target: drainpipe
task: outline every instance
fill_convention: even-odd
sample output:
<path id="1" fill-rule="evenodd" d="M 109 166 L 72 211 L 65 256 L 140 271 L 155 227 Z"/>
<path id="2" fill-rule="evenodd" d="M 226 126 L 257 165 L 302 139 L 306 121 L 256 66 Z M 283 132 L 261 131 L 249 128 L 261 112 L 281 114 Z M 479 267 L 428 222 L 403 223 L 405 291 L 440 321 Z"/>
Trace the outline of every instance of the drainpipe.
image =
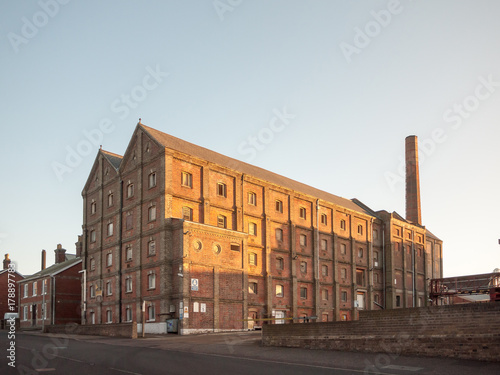
<path id="1" fill-rule="evenodd" d="M 123 181 L 124 180 L 120 179 L 120 205 L 119 216 L 120 214 L 119 226 L 117 236 L 118 234 L 118 245 L 119 249 L 118 256 L 118 288 L 119 292 L 118 299 L 119 308 L 118 313 L 118 322 L 121 323 L 122 321 L 122 230 L 123 222 L 122 224 L 123 214 Z M 143 328 L 144 330 L 144 325 Z"/>
<path id="2" fill-rule="evenodd" d="M 368 263 L 369 271 L 371 274 L 370 281 L 370 285 L 371 287 L 369 291 L 370 293 L 370 302 L 374 299 L 373 298 L 373 279 L 374 279 L 373 275 L 374 271 L 373 250 L 373 231 L 374 233 L 373 224 L 373 218 L 372 216 L 370 220 L 371 232 L 371 239 L 369 249 L 369 254 Z M 370 303 L 370 310 L 371 310 L 372 304 Z M 370 264 L 372 265 L 371 270 L 370 269 Z"/>
<path id="3" fill-rule="evenodd" d="M 387 307 L 386 298 L 387 293 L 386 292 L 386 276 L 385 257 L 385 223 L 383 223 L 382 226 L 382 252 L 383 280 L 384 301 L 384 309 L 388 308 Z"/>
<path id="4" fill-rule="evenodd" d="M 56 302 L 55 283 L 55 277 L 53 276 L 51 276 L 52 282 L 52 291 L 51 295 L 52 309 L 52 320 L 51 324 L 54 325 L 55 323 L 55 312 Z"/>
<path id="5" fill-rule="evenodd" d="M 415 263 L 415 251 L 416 251 L 414 243 L 414 231 L 412 231 L 412 287 L 413 303 L 413 307 L 416 307 L 416 291 L 415 268 L 416 270 Z"/>

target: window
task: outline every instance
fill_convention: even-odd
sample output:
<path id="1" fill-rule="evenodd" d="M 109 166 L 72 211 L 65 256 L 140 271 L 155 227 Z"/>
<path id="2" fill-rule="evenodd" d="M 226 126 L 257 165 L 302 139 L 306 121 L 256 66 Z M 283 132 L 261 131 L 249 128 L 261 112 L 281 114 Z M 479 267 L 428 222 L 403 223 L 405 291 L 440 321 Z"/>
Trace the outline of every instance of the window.
<path id="1" fill-rule="evenodd" d="M 342 314 L 342 321 L 347 321 L 347 315 L 346 314 Z"/>
<path id="2" fill-rule="evenodd" d="M 108 237 L 113 235 L 113 224 L 112 222 L 107 224 L 107 235 Z"/>
<path id="3" fill-rule="evenodd" d="M 358 234 L 361 235 L 363 234 L 363 227 L 362 225 L 358 225 L 357 230 Z"/>
<path id="4" fill-rule="evenodd" d="M 276 285 L 276 297 L 284 297 L 284 289 L 283 285 L 278 285 L 280 284 Z"/>
<path id="5" fill-rule="evenodd" d="M 24 287 L 24 292 L 23 297 L 26 298 L 28 297 L 28 284 L 25 284 Z"/>
<path id="6" fill-rule="evenodd" d="M 156 241 L 152 240 L 148 242 L 148 255 L 154 255 L 155 253 L 155 242 Z"/>
<path id="7" fill-rule="evenodd" d="M 326 251 L 327 249 L 327 241 L 326 239 L 322 239 L 321 242 L 321 250 Z"/>
<path id="8" fill-rule="evenodd" d="M 225 228 L 226 228 L 226 217 L 222 215 L 218 215 L 217 219 L 217 223 L 218 227 Z"/>
<path id="9" fill-rule="evenodd" d="M 378 294 L 375 294 L 374 296 L 374 300 L 376 303 L 380 303 L 380 299 Z"/>
<path id="10" fill-rule="evenodd" d="M 129 198 L 133 197 L 134 193 L 134 185 L 131 183 L 129 183 L 127 187 L 127 198 Z"/>
<path id="11" fill-rule="evenodd" d="M 307 288 L 303 287 L 301 287 L 300 290 L 300 296 L 302 299 L 306 299 L 307 297 Z"/>
<path id="12" fill-rule="evenodd" d="M 326 214 L 322 214 L 321 217 L 321 224 L 326 225 L 327 225 L 327 216 Z"/>
<path id="13" fill-rule="evenodd" d="M 192 174 L 187 172 L 182 172 L 181 179 L 181 185 L 187 187 L 192 188 Z"/>
<path id="14" fill-rule="evenodd" d="M 106 312 L 107 323 L 112 323 L 112 312 L 109 308 Z"/>
<path id="15" fill-rule="evenodd" d="M 422 307 L 423 305 L 423 299 L 424 298 L 420 297 L 418 299 L 418 307 Z"/>
<path id="16" fill-rule="evenodd" d="M 277 270 L 283 270 L 284 268 L 284 259 L 280 257 L 276 258 L 276 266 Z"/>
<path id="17" fill-rule="evenodd" d="M 149 275 L 148 273 L 148 289 L 155 289 L 156 285 L 156 275 L 154 273 L 150 273 Z"/>
<path id="18" fill-rule="evenodd" d="M 96 241 L 96 234 L 95 230 L 91 230 L 90 233 L 90 242 L 92 243 Z"/>
<path id="19" fill-rule="evenodd" d="M 300 263 L 300 271 L 303 273 L 307 273 L 307 263 L 308 262 L 302 261 Z"/>
<path id="20" fill-rule="evenodd" d="M 27 321 L 28 319 L 28 306 L 24 306 L 23 309 L 23 320 Z"/>
<path id="21" fill-rule="evenodd" d="M 400 243 L 398 242 L 396 242 L 394 243 L 395 251 L 400 251 Z"/>
<path id="22" fill-rule="evenodd" d="M 379 281 L 379 277 L 378 273 L 375 273 L 373 274 L 374 278 L 374 283 L 378 283 Z"/>
<path id="23" fill-rule="evenodd" d="M 213 252 L 217 255 L 221 253 L 221 246 L 218 244 L 214 244 L 213 248 Z"/>
<path id="24" fill-rule="evenodd" d="M 183 220 L 192 221 L 193 219 L 193 212 L 192 208 L 186 206 L 182 208 L 182 216 Z"/>
<path id="25" fill-rule="evenodd" d="M 46 295 L 47 293 L 47 279 L 44 279 L 42 282 L 42 295 Z"/>
<path id="26" fill-rule="evenodd" d="M 399 228 L 396 228 L 395 230 L 396 236 L 400 236 L 400 232 L 401 233 Z"/>
<path id="27" fill-rule="evenodd" d="M 109 193 L 108 196 L 108 207 L 109 207 L 113 206 L 114 202 L 114 195 L 111 193 Z"/>
<path id="28" fill-rule="evenodd" d="M 252 265 L 256 266 L 257 264 L 257 255 L 258 254 L 250 252 L 252 253 L 249 253 L 249 264 Z"/>
<path id="29" fill-rule="evenodd" d="M 248 204 L 251 205 L 256 206 L 257 204 L 257 197 L 255 193 L 253 192 L 249 192 L 248 195 Z"/>
<path id="30" fill-rule="evenodd" d="M 148 208 L 148 220 L 151 221 L 157 220 L 156 219 L 156 207 L 157 206 L 153 205 Z"/>
<path id="31" fill-rule="evenodd" d="M 106 294 L 108 295 L 112 295 L 112 286 L 110 281 L 109 280 L 106 284 Z"/>
<path id="32" fill-rule="evenodd" d="M 300 218 L 305 219 L 306 219 L 307 212 L 306 209 L 307 208 L 301 207 L 300 208 L 299 214 Z"/>
<path id="33" fill-rule="evenodd" d="M 112 253 L 108 253 L 106 257 L 106 263 L 107 267 L 111 266 L 112 264 Z"/>
<path id="34" fill-rule="evenodd" d="M 128 213 L 126 217 L 126 230 L 131 230 L 133 227 L 133 217 L 132 213 Z"/>
<path id="35" fill-rule="evenodd" d="M 345 220 L 342 219 L 340 222 L 340 226 L 341 230 L 346 230 L 346 224 Z"/>
<path id="36" fill-rule="evenodd" d="M 373 230 L 373 238 L 374 240 L 378 239 L 378 230 L 374 229 L 376 230 Z"/>
<path id="37" fill-rule="evenodd" d="M 217 195 L 223 197 L 227 197 L 227 189 L 226 184 L 222 183 L 217 183 Z"/>
<path id="38" fill-rule="evenodd" d="M 276 200 L 275 205 L 275 210 L 280 213 L 283 213 L 283 202 L 280 200 Z"/>
<path id="39" fill-rule="evenodd" d="M 400 307 L 401 305 L 401 298 L 400 296 L 396 296 L 396 307 Z"/>
<path id="40" fill-rule="evenodd" d="M 91 214 L 95 214 L 96 212 L 96 202 L 92 202 L 91 205 Z"/>
<path id="41" fill-rule="evenodd" d="M 328 266 L 326 265 L 322 265 L 322 276 L 327 277 L 328 275 Z"/>
<path id="42" fill-rule="evenodd" d="M 127 307 L 126 310 L 126 321 L 132 321 L 132 311 L 130 307 Z"/>
<path id="43" fill-rule="evenodd" d="M 232 251 L 238 251 L 239 253 L 240 249 L 240 246 L 237 244 L 232 244 L 231 243 L 230 248 Z"/>
<path id="44" fill-rule="evenodd" d="M 347 302 L 347 293 L 346 291 L 342 291 L 341 294 L 341 301 L 343 302 Z"/>
<path id="45" fill-rule="evenodd" d="M 132 246 L 127 246 L 126 249 L 126 261 L 131 261 L 132 259 Z"/>
<path id="46" fill-rule="evenodd" d="M 257 234 L 257 225 L 254 223 L 250 222 L 249 225 L 249 234 L 252 235 L 256 236 Z"/>
<path id="47" fill-rule="evenodd" d="M 90 269 L 91 271 L 95 270 L 95 260 L 96 259 L 92 258 L 90 260 Z"/>
<path id="48" fill-rule="evenodd" d="M 328 291 L 327 289 L 323 289 L 322 292 L 322 299 L 324 300 L 328 300 Z"/>
<path id="49" fill-rule="evenodd" d="M 277 241 L 283 241 L 283 230 L 280 228 L 276 228 L 275 232 L 275 236 Z"/>
<path id="50" fill-rule="evenodd" d="M 365 286 L 365 271 L 363 270 L 357 269 L 356 272 L 356 282 L 358 286 Z"/>
<path id="51" fill-rule="evenodd" d="M 346 268 L 342 268 L 341 271 L 341 279 L 345 280 L 347 277 L 347 270 Z"/>
<path id="52" fill-rule="evenodd" d="M 347 254 L 346 253 L 346 244 L 342 244 L 344 243 L 340 244 L 340 253 L 343 255 Z"/>
<path id="53" fill-rule="evenodd" d="M 128 293 L 132 292 L 132 277 L 127 277 L 125 281 L 126 283 L 126 292 Z"/>
<path id="54" fill-rule="evenodd" d="M 155 187 L 156 185 L 156 174 L 157 173 L 153 172 L 149 174 L 149 188 Z"/>
<path id="55" fill-rule="evenodd" d="M 89 288 L 89 293 L 91 298 L 95 298 L 95 286 L 93 285 L 92 284 Z"/>
<path id="56" fill-rule="evenodd" d="M 373 257 L 374 262 L 378 263 L 374 265 L 376 266 L 378 265 L 379 255 L 378 251 L 374 251 L 373 256 Z"/>
<path id="57" fill-rule="evenodd" d="M 90 322 L 91 324 L 95 324 L 95 314 L 92 310 L 90 313 Z"/>
<path id="58" fill-rule="evenodd" d="M 148 306 L 148 321 L 154 321 L 155 319 L 155 308 L 153 304 L 152 304 Z"/>
<path id="59" fill-rule="evenodd" d="M 411 239 L 412 235 L 411 237 L 411 232 L 407 232 L 407 238 L 410 239 Z"/>
<path id="60" fill-rule="evenodd" d="M 32 296 L 36 296 L 37 294 L 37 282 L 35 282 L 37 281 L 33 282 L 32 287 Z"/>
<path id="61" fill-rule="evenodd" d="M 299 241 L 300 245 L 302 246 L 306 246 L 307 244 L 307 239 L 306 235 L 302 234 L 300 234 Z"/>
<path id="62" fill-rule="evenodd" d="M 363 248 L 359 248 L 358 251 L 358 257 L 361 258 L 363 257 Z"/>
<path id="63" fill-rule="evenodd" d="M 251 294 L 257 294 L 257 283 L 255 282 L 249 282 L 249 287 L 248 292 Z"/>

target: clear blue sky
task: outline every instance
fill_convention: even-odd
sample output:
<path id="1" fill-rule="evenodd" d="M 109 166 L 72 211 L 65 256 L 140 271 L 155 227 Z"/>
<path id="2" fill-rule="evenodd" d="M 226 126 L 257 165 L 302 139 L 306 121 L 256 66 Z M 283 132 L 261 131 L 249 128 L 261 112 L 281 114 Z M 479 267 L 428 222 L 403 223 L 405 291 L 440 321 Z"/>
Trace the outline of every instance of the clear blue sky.
<path id="1" fill-rule="evenodd" d="M 251 163 L 346 198 L 357 198 L 376 210 L 396 211 L 404 216 L 404 181 L 398 171 L 404 152 L 404 137 L 415 133 L 424 144 L 420 169 L 423 224 L 444 241 L 444 276 L 490 272 L 500 265 L 499 137 L 500 133 L 500 22 L 500 4 L 497 0 L 395 1 L 268 0 L 116 1 L 4 1 L 0 6 L 0 41 L 2 128 L 0 143 L 1 178 L 0 254 L 9 253 L 24 275 L 39 271 L 41 249 L 47 249 L 49 265 L 54 261 L 53 250 L 59 242 L 72 254 L 82 223 L 82 191 L 100 144 L 109 151 L 123 155 L 139 117 L 147 125 L 202 146 Z M 96 138 L 90 150 L 87 135 Z"/>

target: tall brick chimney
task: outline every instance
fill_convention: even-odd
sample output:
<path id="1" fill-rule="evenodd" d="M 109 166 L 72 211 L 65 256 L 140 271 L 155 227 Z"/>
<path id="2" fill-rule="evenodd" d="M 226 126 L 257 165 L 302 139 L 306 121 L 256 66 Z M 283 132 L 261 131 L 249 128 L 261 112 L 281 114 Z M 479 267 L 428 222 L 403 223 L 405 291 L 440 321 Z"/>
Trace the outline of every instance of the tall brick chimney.
<path id="1" fill-rule="evenodd" d="M 58 244 L 56 250 L 54 250 L 55 254 L 55 262 L 56 264 L 64 262 L 66 259 L 65 260 L 65 255 L 66 249 L 63 249 L 61 244 Z"/>
<path id="2" fill-rule="evenodd" d="M 41 270 L 44 270 L 46 267 L 46 250 L 42 249 L 41 258 Z"/>
<path id="3" fill-rule="evenodd" d="M 9 258 L 9 254 L 5 254 L 5 259 L 3 261 L 3 268 L 4 270 L 8 269 L 8 267 L 11 262 L 11 260 Z"/>
<path id="4" fill-rule="evenodd" d="M 421 216 L 420 189 L 418 157 L 418 151 L 417 136 L 412 135 L 407 137 L 406 136 L 405 149 L 406 171 L 406 219 L 411 222 L 421 225 L 422 221 Z"/>

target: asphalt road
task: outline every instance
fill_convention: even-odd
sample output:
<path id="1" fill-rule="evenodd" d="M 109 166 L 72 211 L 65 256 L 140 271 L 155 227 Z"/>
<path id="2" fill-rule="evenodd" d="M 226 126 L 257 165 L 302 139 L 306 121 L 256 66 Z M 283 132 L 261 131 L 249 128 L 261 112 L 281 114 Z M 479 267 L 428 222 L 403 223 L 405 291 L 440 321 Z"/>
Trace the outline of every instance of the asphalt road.
<path id="1" fill-rule="evenodd" d="M 265 348 L 260 346 L 260 332 L 184 336 L 174 335 L 133 340 L 104 337 L 65 335 L 49 335 L 21 333 L 15 336 L 15 368 L 10 367 L 8 359 L 10 344 L 6 331 L 0 331 L 0 374 L 62 374 L 66 375 L 97 374 L 134 374 L 138 375 L 171 374 L 202 374 L 206 375 L 243 374 L 275 375 L 281 373 L 289 375 L 310 374 L 385 374 L 486 375 L 500 375 L 500 364 L 494 363 L 433 358 L 423 358 L 392 356 L 385 354 L 353 353 L 281 348 Z"/>

